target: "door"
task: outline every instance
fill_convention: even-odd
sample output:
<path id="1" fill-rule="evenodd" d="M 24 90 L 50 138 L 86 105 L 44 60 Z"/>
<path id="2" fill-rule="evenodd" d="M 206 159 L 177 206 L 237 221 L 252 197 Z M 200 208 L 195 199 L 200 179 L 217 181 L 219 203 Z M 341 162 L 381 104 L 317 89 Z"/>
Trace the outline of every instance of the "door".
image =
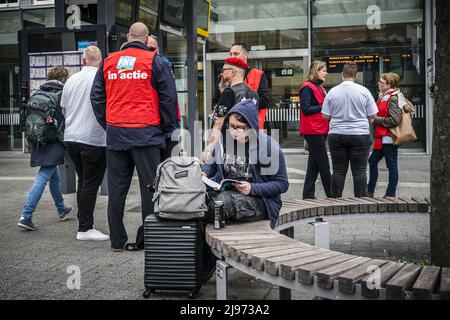
<path id="1" fill-rule="evenodd" d="M 0 151 L 20 149 L 22 146 L 22 137 L 19 126 L 20 122 L 19 120 L 20 102 L 18 90 L 19 86 L 19 67 L 14 65 L 0 65 Z"/>
<path id="2" fill-rule="evenodd" d="M 298 90 L 308 71 L 308 60 L 307 49 L 293 49 L 289 50 L 259 51 L 251 51 L 248 63 L 250 67 L 256 68 L 264 70 L 268 82 L 270 97 L 269 107 L 266 118 L 270 128 L 270 135 L 276 139 L 280 144 L 284 151 L 293 152 L 301 152 L 304 147 L 304 141 L 299 132 L 299 120 L 300 110 L 299 105 Z M 218 81 L 218 77 L 223 64 L 224 59 L 228 56 L 228 53 L 210 53 L 206 55 L 207 65 L 207 71 L 210 70 L 211 78 L 207 83 L 205 95 L 208 102 L 208 112 L 211 113 L 213 108 L 212 99 Z"/>

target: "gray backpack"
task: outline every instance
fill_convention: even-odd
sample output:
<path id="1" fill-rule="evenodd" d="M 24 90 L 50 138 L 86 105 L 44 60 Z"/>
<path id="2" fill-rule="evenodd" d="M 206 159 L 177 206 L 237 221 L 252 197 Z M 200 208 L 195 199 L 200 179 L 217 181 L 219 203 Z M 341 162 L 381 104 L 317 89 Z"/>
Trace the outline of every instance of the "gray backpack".
<path id="1" fill-rule="evenodd" d="M 162 162 L 158 167 L 153 188 L 155 192 L 153 197 L 155 214 L 158 218 L 174 220 L 199 220 L 204 218 L 207 207 L 205 202 L 206 188 L 201 178 L 201 168 L 199 160 L 193 157 L 172 157 Z"/>

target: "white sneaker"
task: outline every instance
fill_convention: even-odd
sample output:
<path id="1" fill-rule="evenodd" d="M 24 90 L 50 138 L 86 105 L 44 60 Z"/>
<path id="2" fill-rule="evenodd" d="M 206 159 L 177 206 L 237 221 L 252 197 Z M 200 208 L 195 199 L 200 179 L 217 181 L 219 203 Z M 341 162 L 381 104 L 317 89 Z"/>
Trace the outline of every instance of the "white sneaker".
<path id="1" fill-rule="evenodd" d="M 94 241 L 104 241 L 109 240 L 109 235 L 104 234 L 94 228 L 84 232 L 78 232 L 77 235 L 77 240 Z"/>

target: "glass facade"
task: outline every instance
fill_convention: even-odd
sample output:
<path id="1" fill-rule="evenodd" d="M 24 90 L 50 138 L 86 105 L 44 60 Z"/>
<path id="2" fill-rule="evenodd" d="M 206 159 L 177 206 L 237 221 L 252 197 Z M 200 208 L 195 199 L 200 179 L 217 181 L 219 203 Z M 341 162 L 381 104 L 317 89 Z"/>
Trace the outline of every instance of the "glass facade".
<path id="1" fill-rule="evenodd" d="M 279 129 L 280 144 L 285 148 L 303 148 L 303 141 L 298 132 L 299 126 L 299 108 L 298 89 L 308 70 L 308 60 L 320 59 L 327 62 L 329 75 L 325 84 L 328 89 L 340 83 L 342 66 L 347 61 L 354 61 L 358 63 L 360 72 L 357 82 L 367 87 L 377 99 L 377 83 L 382 72 L 397 72 L 401 77 L 401 87 L 406 97 L 414 103 L 418 111 L 413 120 L 418 139 L 417 143 L 411 143 L 402 148 L 422 152 L 426 150 L 426 117 L 428 112 L 425 101 L 425 69 L 424 0 L 407 0 L 400 2 L 381 0 L 376 1 L 336 0 L 297 1 L 251 0 L 244 3 L 239 1 L 215 0 L 216 12 L 212 21 L 207 54 L 210 58 L 215 79 L 226 55 L 233 43 L 246 42 L 251 49 L 249 65 L 264 70 L 269 83 L 271 94 L 270 108 L 267 119 L 271 128 Z M 286 50 L 293 50 L 290 57 L 285 57 Z M 307 25 L 309 18 L 312 26 L 310 34 Z M 308 18 L 308 1 L 311 5 L 311 14 Z M 308 47 L 308 34 L 312 44 Z M 259 50 L 265 51 L 264 55 Z"/>
<path id="2" fill-rule="evenodd" d="M 382 72 L 396 71 L 401 77 L 401 87 L 406 96 L 418 109 L 413 121 L 419 140 L 405 146 L 407 152 L 425 152 L 431 139 L 428 119 L 432 111 L 426 100 L 425 48 L 432 45 L 424 32 L 425 20 L 424 0 L 406 0 L 399 2 L 384 0 L 246 0 L 213 0 L 209 33 L 204 46 L 202 41 L 197 43 L 198 103 L 194 119 L 207 122 L 213 107 L 211 101 L 219 72 L 232 44 L 240 42 L 246 43 L 250 50 L 249 66 L 265 70 L 270 92 L 270 106 L 266 119 L 272 129 L 276 129 L 281 146 L 288 150 L 301 150 L 305 144 L 299 133 L 299 105 L 298 88 L 304 80 L 311 60 L 320 59 L 327 62 L 329 74 L 325 85 L 328 90 L 339 83 L 342 65 L 346 61 L 357 61 L 360 71 L 357 82 L 367 87 L 376 99 L 377 93 L 377 82 Z M 21 136 L 15 121 L 18 110 L 20 61 L 17 34 L 20 29 L 51 27 L 55 25 L 55 9 L 52 5 L 35 7 L 29 4 L 22 6 L 22 2 L 0 1 L 0 60 L 1 94 L 0 117 L 0 150 L 20 148 Z M 182 125 L 186 128 L 188 111 L 187 62 L 186 32 L 178 28 L 159 28 L 161 21 L 160 0 L 115 0 L 110 3 L 115 6 L 114 28 L 109 43 L 109 51 L 116 51 L 125 40 L 129 26 L 136 21 L 143 21 L 154 35 L 158 35 L 161 48 L 173 63 L 182 116 Z M 104 16 L 97 9 L 99 1 L 92 0 L 86 1 L 66 0 L 65 5 L 77 4 L 80 10 L 81 25 L 98 24 L 97 16 Z M 53 43 L 47 41 L 35 41 L 46 48 Z M 67 20 L 70 15 L 66 11 L 63 19 Z M 204 122 L 204 128 L 209 128 L 209 124 Z M 44 48 L 33 48 L 40 51 Z"/>
<path id="3" fill-rule="evenodd" d="M 340 73 L 344 62 L 351 60 L 358 63 L 360 72 L 357 81 L 366 87 L 377 97 L 377 83 L 382 72 L 397 72 L 401 78 L 400 86 L 404 94 L 416 106 L 417 112 L 413 120 L 418 138 L 417 142 L 405 145 L 406 148 L 421 151 L 425 150 L 426 137 L 425 82 L 424 4 L 422 0 L 407 0 L 400 3 L 389 1 L 376 1 L 377 5 L 373 6 L 374 1 L 339 1 L 317 0 L 313 9 L 312 50 L 314 59 L 321 59 L 327 61 L 329 74 L 325 85 L 328 89 L 338 84 L 341 80 Z"/>
<path id="4" fill-rule="evenodd" d="M 19 128 L 19 118 L 18 116 L 20 107 L 19 88 L 19 55 L 17 33 L 21 28 L 22 24 L 20 11 L 0 11 L 0 150 L 12 150 L 17 148 L 21 148 L 21 134 Z"/>

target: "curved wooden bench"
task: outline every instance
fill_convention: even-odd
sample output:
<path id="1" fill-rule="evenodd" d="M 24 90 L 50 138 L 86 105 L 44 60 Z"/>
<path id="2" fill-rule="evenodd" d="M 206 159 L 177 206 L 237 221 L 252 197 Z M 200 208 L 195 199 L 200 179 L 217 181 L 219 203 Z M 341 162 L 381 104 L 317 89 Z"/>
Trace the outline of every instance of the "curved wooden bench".
<path id="1" fill-rule="evenodd" d="M 280 290 L 280 298 L 290 298 L 290 290 L 293 290 L 329 299 L 450 299 L 450 268 L 443 268 L 432 266 L 423 267 L 416 265 L 357 256 L 334 251 L 292 239 L 294 226 L 298 224 L 313 221 L 320 216 L 328 220 L 335 218 L 341 219 L 347 215 L 354 218 L 370 215 L 374 217 L 386 218 L 386 216 L 410 214 L 429 214 L 429 200 L 424 198 L 342 198 L 336 199 L 329 198 L 318 200 L 296 200 L 284 201 L 275 229 L 271 229 L 267 220 L 249 223 L 229 224 L 223 229 L 215 230 L 211 224 L 206 227 L 206 240 L 216 255 L 222 259 L 217 262 L 216 281 L 218 299 L 227 299 L 227 270 L 230 266 L 255 277 L 279 286 Z"/>

